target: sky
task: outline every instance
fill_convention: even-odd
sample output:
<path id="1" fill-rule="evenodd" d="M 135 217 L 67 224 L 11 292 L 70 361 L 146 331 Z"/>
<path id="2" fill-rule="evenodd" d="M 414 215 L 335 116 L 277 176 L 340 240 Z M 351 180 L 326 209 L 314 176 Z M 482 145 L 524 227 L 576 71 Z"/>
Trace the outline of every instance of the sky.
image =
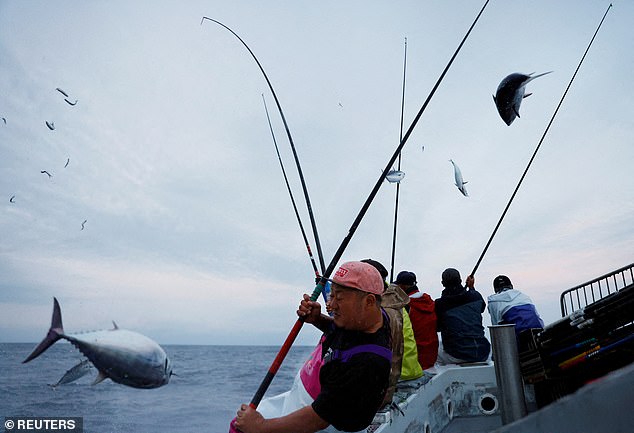
<path id="1" fill-rule="evenodd" d="M 252 49 L 268 75 L 283 108 L 306 181 L 325 260 L 328 264 L 399 143 L 405 44 L 408 40 L 403 124 L 407 129 L 484 3 L 464 0 L 422 1 L 87 1 L 0 0 L 0 117 L 0 213 L 0 342 L 38 342 L 49 328 L 53 296 L 59 300 L 67 332 L 110 328 L 113 319 L 120 327 L 140 332 L 163 344 L 282 344 L 296 319 L 296 309 L 302 294 L 314 290 L 314 275 L 284 181 L 265 114 L 262 95 L 266 98 L 277 142 L 312 250 L 316 250 L 296 169 L 282 123 L 262 74 L 246 49 L 229 31 L 201 17 L 215 18 L 233 29 Z M 439 298 L 441 271 L 452 266 L 466 276 L 473 269 L 542 136 L 610 2 L 601 0 L 532 1 L 491 0 L 403 148 L 395 271 L 415 271 L 420 289 Z M 634 183 L 631 173 L 634 156 L 634 29 L 634 2 L 616 0 L 608 14 L 475 276 L 477 290 L 488 297 L 494 276 L 504 274 L 533 299 L 546 324 L 558 320 L 560 292 L 634 262 Z M 396 185 L 384 182 L 340 261 L 374 258 L 390 268 Z M 508 127 L 498 115 L 492 97 L 502 79 L 512 72 L 537 73 L 554 71 L 529 83 L 517 120 Z M 468 198 L 457 191 L 450 159 L 457 163 L 467 181 Z M 318 333 L 305 325 L 296 344 L 315 344 Z"/>

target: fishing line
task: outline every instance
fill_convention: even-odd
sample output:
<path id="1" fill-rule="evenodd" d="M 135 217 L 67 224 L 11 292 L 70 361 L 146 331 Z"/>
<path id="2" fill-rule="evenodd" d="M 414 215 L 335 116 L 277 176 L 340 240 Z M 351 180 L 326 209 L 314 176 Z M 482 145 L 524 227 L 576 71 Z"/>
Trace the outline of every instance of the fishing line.
<path id="1" fill-rule="evenodd" d="M 240 36 L 227 26 L 219 21 L 204 16 L 201 20 L 201 26 L 204 20 L 209 20 L 223 27 L 233 34 L 244 46 L 252 56 L 263 75 L 266 81 L 274 99 L 285 128 L 286 133 L 290 144 L 301 183 L 306 204 L 310 220 L 321 269 L 323 274 L 325 265 L 316 225 L 308 192 L 299 160 L 293 140 L 288 125 L 278 98 L 268 77 L 261 64 L 253 52 Z"/>
<path id="2" fill-rule="evenodd" d="M 395 206 L 392 245 L 391 259 L 390 278 L 390 282 L 394 281 L 394 267 L 396 243 L 399 200 L 400 185 L 399 181 L 396 186 Z M 400 127 L 400 132 L 399 141 L 402 141 L 403 137 L 404 106 L 405 94 L 406 76 L 407 54 L 407 38 L 405 38 L 404 45 L 404 58 L 403 69 L 402 92 Z M 401 152 L 398 156 L 397 170 L 401 171 Z"/>
<path id="3" fill-rule="evenodd" d="M 317 279 L 320 277 L 319 272 L 310 247 L 296 204 L 288 179 L 282 159 L 279 150 L 273 128 L 271 122 L 264 94 L 262 94 L 262 98 L 269 126 L 282 172 L 292 204 L 301 232 L 309 257 Z"/>
<path id="4" fill-rule="evenodd" d="M 351 226 L 348 233 L 335 253 L 330 263 L 322 275 L 310 298 L 313 302 L 318 298 L 323 288 L 350 241 L 360 223 L 381 186 L 387 174 L 397 158 L 419 120 L 453 62 L 488 4 L 490 0 L 486 0 L 484 5 L 441 74 L 407 131 L 382 173 Z M 302 318 L 298 318 L 251 401 L 249 406 L 255 409 L 260 402 L 296 338 L 303 324 Z"/>
<path id="5" fill-rule="evenodd" d="M 582 57 L 552 116 L 531 158 L 505 208 L 486 245 L 483 251 L 473 269 L 470 275 L 474 276 L 489 247 L 509 208 L 522 183 L 546 136 L 577 74 L 586 56 L 608 13 L 612 6 L 612 3 L 608 7 Z"/>

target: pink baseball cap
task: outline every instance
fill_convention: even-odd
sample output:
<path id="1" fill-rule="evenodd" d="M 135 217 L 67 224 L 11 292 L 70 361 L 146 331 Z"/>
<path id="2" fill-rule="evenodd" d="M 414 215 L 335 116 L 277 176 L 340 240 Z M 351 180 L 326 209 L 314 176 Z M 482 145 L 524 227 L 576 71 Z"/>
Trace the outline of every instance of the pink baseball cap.
<path id="1" fill-rule="evenodd" d="M 378 295 L 382 295 L 384 291 L 384 283 L 378 270 L 373 266 L 367 263 L 356 261 L 350 261 L 342 264 L 336 272 L 331 280 L 335 283 L 342 286 L 353 288 L 366 292 Z"/>

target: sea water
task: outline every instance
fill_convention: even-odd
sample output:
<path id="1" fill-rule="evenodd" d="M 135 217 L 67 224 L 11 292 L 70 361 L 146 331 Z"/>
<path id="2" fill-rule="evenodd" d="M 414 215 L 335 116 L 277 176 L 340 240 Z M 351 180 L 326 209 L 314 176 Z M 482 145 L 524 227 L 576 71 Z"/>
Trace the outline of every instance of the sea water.
<path id="1" fill-rule="evenodd" d="M 21 363 L 36 346 L 30 343 L 0 343 L 0 416 L 63 417 L 83 417 L 84 433 L 131 433 L 192 432 L 225 433 L 240 404 L 250 402 L 278 352 L 280 347 L 266 346 L 199 346 L 167 345 L 163 346 L 171 360 L 174 374 L 168 384 L 156 389 L 135 389 L 107 380 L 96 385 L 91 385 L 96 375 L 96 369 L 74 383 L 53 387 L 49 385 L 57 382 L 65 372 L 83 359 L 79 351 L 67 342 L 61 340 L 39 357 L 26 364 Z M 308 346 L 292 347 L 264 397 L 287 391 L 295 375 L 314 347 Z"/>

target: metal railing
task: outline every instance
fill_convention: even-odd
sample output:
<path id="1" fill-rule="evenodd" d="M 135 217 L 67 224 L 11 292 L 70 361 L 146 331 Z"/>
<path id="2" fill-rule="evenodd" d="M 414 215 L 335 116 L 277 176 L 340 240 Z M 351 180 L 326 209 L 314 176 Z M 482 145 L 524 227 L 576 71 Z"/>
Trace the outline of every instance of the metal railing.
<path id="1" fill-rule="evenodd" d="M 612 272 L 565 291 L 560 295 L 561 317 L 565 317 L 573 312 L 582 308 L 606 296 L 634 283 L 634 263 L 633 263 Z"/>

